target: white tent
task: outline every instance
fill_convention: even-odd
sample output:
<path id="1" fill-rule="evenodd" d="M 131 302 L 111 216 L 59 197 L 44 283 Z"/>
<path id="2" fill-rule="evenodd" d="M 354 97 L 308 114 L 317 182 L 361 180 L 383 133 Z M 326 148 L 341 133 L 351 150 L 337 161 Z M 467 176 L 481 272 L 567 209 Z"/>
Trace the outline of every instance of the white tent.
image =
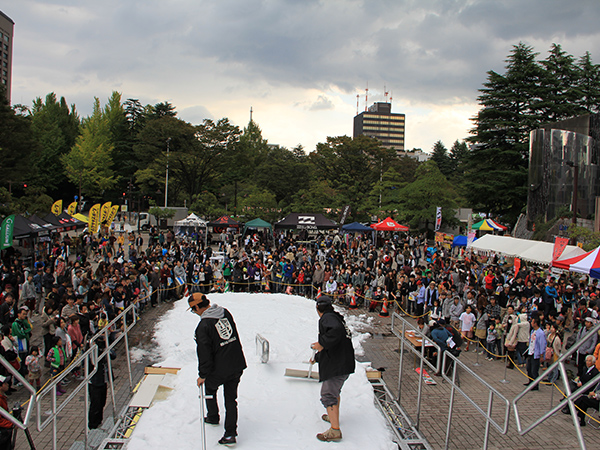
<path id="1" fill-rule="evenodd" d="M 174 231 L 176 235 L 182 233 L 184 234 L 191 229 L 196 230 L 199 228 L 206 228 L 207 222 L 197 216 L 193 213 L 190 213 L 186 218 L 181 220 L 174 223 Z"/>
<path id="2" fill-rule="evenodd" d="M 205 229 L 207 222 L 197 216 L 193 213 L 190 213 L 186 218 L 175 222 L 174 225 L 176 227 L 201 227 Z"/>
<path id="3" fill-rule="evenodd" d="M 472 244 L 471 248 L 477 252 L 487 254 L 493 252 L 505 255 L 511 257 L 517 257 L 523 260 L 545 265 L 550 265 L 552 261 L 552 256 L 554 244 L 552 243 L 515 238 L 508 236 L 499 236 L 486 234 Z M 585 253 L 584 250 L 576 246 L 567 245 L 560 258 L 573 257 Z"/>

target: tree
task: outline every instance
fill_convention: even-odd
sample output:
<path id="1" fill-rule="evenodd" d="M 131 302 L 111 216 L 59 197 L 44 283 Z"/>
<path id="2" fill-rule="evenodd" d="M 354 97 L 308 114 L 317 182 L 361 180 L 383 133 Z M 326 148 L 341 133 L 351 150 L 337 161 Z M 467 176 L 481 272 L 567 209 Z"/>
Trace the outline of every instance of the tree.
<path id="1" fill-rule="evenodd" d="M 175 106 L 168 102 L 162 102 L 146 108 L 146 117 L 150 120 L 159 119 L 165 117 L 175 117 L 177 114 Z"/>
<path id="2" fill-rule="evenodd" d="M 319 180 L 325 181 L 327 186 L 337 192 L 337 196 L 330 198 L 327 207 L 336 208 L 349 204 L 355 209 L 359 205 L 363 205 L 368 202 L 369 193 L 386 168 L 396 159 L 395 151 L 390 149 L 384 149 L 378 140 L 361 135 L 353 139 L 347 136 L 333 137 L 328 137 L 326 143 L 318 143 L 315 151 L 308 156 L 312 171 Z"/>
<path id="3" fill-rule="evenodd" d="M 76 143 L 70 152 L 60 158 L 64 166 L 69 180 L 78 187 L 80 196 L 84 193 L 95 198 L 99 198 L 105 190 L 112 188 L 115 184 L 114 174 L 111 169 L 112 163 L 112 153 L 113 147 L 110 142 L 110 131 L 108 119 L 101 109 L 99 99 L 96 97 L 92 115 L 83 121 L 82 134 L 77 138 Z"/>
<path id="4" fill-rule="evenodd" d="M 577 101 L 582 108 L 589 113 L 600 113 L 600 65 L 593 64 L 590 53 L 586 52 L 579 60 L 577 65 L 578 69 L 578 89 L 580 94 L 580 98 Z"/>
<path id="5" fill-rule="evenodd" d="M 12 109 L 8 103 L 3 86 L 0 84 L 0 179 L 6 184 L 9 189 L 12 182 L 25 182 L 35 175 L 31 165 L 32 160 L 31 155 L 36 153 L 39 149 L 39 145 L 32 136 L 32 128 L 31 117 L 18 114 Z"/>
<path id="6" fill-rule="evenodd" d="M 507 215 L 508 219 L 514 221 L 526 203 L 526 187 L 529 150 L 528 146 L 529 132 L 539 126 L 539 100 L 538 93 L 543 71 L 532 48 L 521 43 L 514 47 L 507 60 L 506 73 L 502 75 L 490 70 L 478 100 L 482 108 L 474 119 L 475 127 L 469 132 L 473 135 L 469 139 L 474 145 L 467 162 L 465 176 L 465 194 L 471 206 L 484 212 Z"/>
<path id="7" fill-rule="evenodd" d="M 438 140 L 433 146 L 431 160 L 435 161 L 439 169 L 445 177 L 449 177 L 452 173 L 453 169 L 452 167 L 452 163 L 447 150 L 441 140 Z"/>
<path id="8" fill-rule="evenodd" d="M 415 181 L 404 187 L 399 193 L 398 207 L 400 220 L 405 223 L 409 223 L 411 227 L 416 228 L 424 222 L 426 229 L 430 222 L 435 222 L 436 207 L 442 207 L 443 223 L 452 224 L 456 223 L 455 213 L 460 200 L 453 187 L 439 170 L 435 161 L 430 160 L 418 165 Z"/>
<path id="9" fill-rule="evenodd" d="M 56 95 L 52 92 L 46 96 L 45 101 L 38 97 L 34 101 L 31 115 L 33 136 L 39 145 L 32 158 L 34 178 L 30 180 L 31 185 L 43 186 L 47 191 L 56 196 L 62 195 L 67 187 L 67 180 L 59 158 L 71 150 L 79 133 L 80 122 L 74 105 L 69 108 L 64 97 L 57 101 Z"/>
<path id="10" fill-rule="evenodd" d="M 577 102 L 581 97 L 578 84 L 579 72 L 574 62 L 574 57 L 566 53 L 559 44 L 553 44 L 551 48 L 548 56 L 545 60 L 541 61 L 541 65 L 544 69 L 539 91 L 541 98 L 537 107 L 540 111 L 540 118 L 542 122 L 555 122 L 579 115 L 585 111 Z"/>
<path id="11" fill-rule="evenodd" d="M 116 182 L 121 186 L 120 190 L 124 190 L 132 178 L 135 171 L 139 165 L 132 148 L 133 142 L 130 136 L 130 132 L 125 109 L 121 101 L 121 94 L 114 90 L 112 94 L 104 108 L 104 115 L 107 122 L 110 138 L 110 143 L 113 147 L 112 156 L 113 164 L 112 169 L 115 175 Z"/>

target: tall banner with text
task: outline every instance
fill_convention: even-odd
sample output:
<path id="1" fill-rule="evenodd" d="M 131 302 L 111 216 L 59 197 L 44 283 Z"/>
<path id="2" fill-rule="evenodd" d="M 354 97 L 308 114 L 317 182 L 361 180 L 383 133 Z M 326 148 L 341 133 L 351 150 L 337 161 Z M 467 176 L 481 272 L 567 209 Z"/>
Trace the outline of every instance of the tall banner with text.
<path id="1" fill-rule="evenodd" d="M 437 207 L 436 210 L 436 214 L 435 229 L 436 233 L 440 229 L 442 221 L 442 209 L 441 207 Z"/>
<path id="2" fill-rule="evenodd" d="M 90 210 L 89 215 L 89 229 L 90 233 L 97 233 L 100 223 L 100 209 L 101 205 L 98 203 L 93 206 Z"/>
<path id="3" fill-rule="evenodd" d="M 106 203 L 102 205 L 100 215 L 100 224 L 103 226 L 107 226 L 107 220 L 111 209 L 112 203 L 110 202 L 106 202 Z"/>
<path id="4" fill-rule="evenodd" d="M 14 227 L 15 215 L 8 215 L 3 221 L 0 228 L 0 250 L 3 250 L 13 246 L 13 233 Z"/>
<path id="5" fill-rule="evenodd" d="M 56 216 L 60 215 L 62 212 L 62 200 L 56 200 L 58 201 L 54 202 L 51 208 L 51 212 Z"/>
<path id="6" fill-rule="evenodd" d="M 569 241 L 568 238 L 560 237 L 557 236 L 555 239 L 553 250 L 552 260 L 554 261 L 560 258 L 560 257 L 564 251 Z"/>
<path id="7" fill-rule="evenodd" d="M 119 205 L 113 205 L 110 210 L 106 221 L 106 226 L 109 227 L 115 218 L 119 210 Z"/>
<path id="8" fill-rule="evenodd" d="M 71 216 L 72 216 L 76 213 L 77 207 L 77 201 L 70 203 L 67 209 L 67 213 Z"/>

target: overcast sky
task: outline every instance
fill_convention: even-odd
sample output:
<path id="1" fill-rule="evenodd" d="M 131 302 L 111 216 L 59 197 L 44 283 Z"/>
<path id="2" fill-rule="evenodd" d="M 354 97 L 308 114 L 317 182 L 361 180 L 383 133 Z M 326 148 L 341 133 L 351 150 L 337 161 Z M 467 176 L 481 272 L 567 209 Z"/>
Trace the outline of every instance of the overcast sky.
<path id="1" fill-rule="evenodd" d="M 15 21 L 12 102 L 30 105 L 34 98 L 52 92 L 75 104 L 81 116 L 90 115 L 95 95 L 104 104 L 114 89 L 122 93 L 123 99 L 137 98 L 144 104 L 168 101 L 175 105 L 181 118 L 197 125 L 205 118 L 217 119 L 227 117 L 242 128 L 248 123 L 250 107 L 268 142 L 291 148 L 301 143 L 308 152 L 329 136 L 352 135 L 353 118 L 357 110 L 357 93 L 361 112 L 365 107 L 365 87 L 369 88 L 368 104 L 384 100 L 384 86 L 391 94 L 393 112 L 406 114 L 406 147 L 428 150 L 440 138 L 449 148 L 455 140 L 467 137 L 471 118 L 478 110 L 476 97 L 488 70 L 502 71 L 511 47 L 521 41 L 533 46 L 544 59 L 552 43 L 560 43 L 564 50 L 578 58 L 588 49 L 595 63 L 600 63 L 600 0 L 321 0 L 214 0 L 1 0 L 0 9 Z"/>

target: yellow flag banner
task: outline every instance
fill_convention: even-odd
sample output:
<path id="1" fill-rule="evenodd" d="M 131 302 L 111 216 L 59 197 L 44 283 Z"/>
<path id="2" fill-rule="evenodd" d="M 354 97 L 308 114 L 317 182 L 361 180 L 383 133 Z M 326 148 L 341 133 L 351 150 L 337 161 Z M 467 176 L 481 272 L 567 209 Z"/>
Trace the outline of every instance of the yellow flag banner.
<path id="1" fill-rule="evenodd" d="M 106 202 L 106 203 L 102 205 L 101 209 L 100 218 L 100 224 L 104 226 L 106 225 L 106 223 L 112 204 L 111 202 Z"/>
<path id="2" fill-rule="evenodd" d="M 54 202 L 51 208 L 51 212 L 56 216 L 60 215 L 62 212 L 62 200 L 56 200 L 58 201 Z"/>
<path id="3" fill-rule="evenodd" d="M 90 210 L 89 215 L 89 231 L 92 233 L 97 233 L 100 223 L 100 204 L 98 203 L 93 206 Z"/>
<path id="4" fill-rule="evenodd" d="M 114 219 L 115 219 L 116 215 L 119 210 L 119 205 L 113 205 L 110 210 L 106 223 L 107 226 L 110 226 Z"/>
<path id="5" fill-rule="evenodd" d="M 73 216 L 76 212 L 77 206 L 77 202 L 73 202 L 68 206 L 67 213 L 71 216 Z"/>

